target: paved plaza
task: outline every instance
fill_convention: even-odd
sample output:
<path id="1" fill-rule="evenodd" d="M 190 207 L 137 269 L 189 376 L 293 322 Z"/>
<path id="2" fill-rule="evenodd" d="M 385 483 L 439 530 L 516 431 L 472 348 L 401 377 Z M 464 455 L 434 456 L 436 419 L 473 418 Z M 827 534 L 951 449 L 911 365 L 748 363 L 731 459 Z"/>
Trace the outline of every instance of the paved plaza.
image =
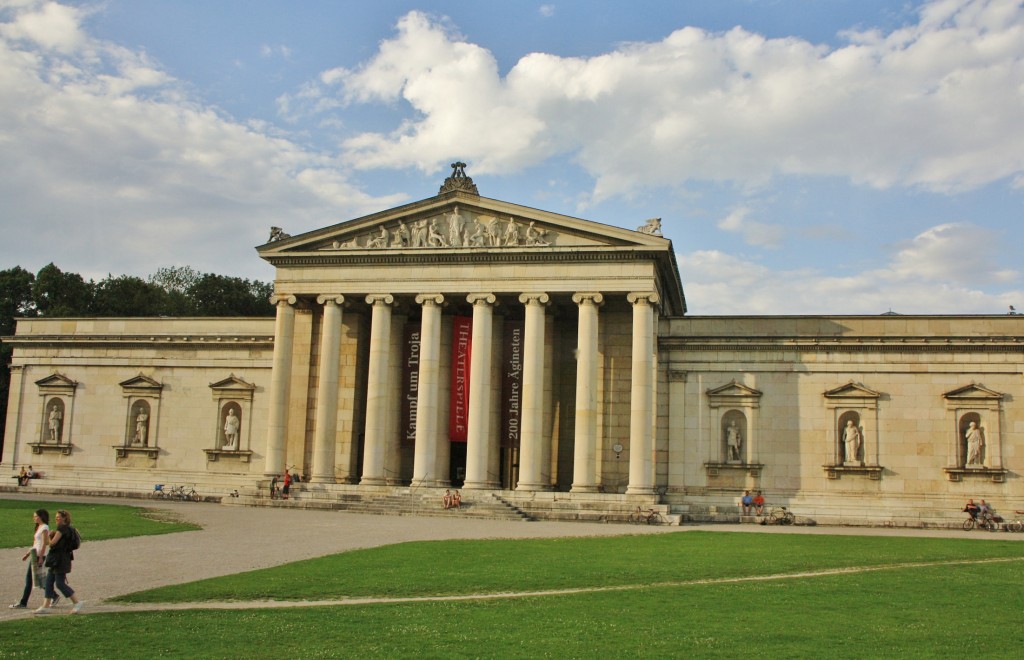
<path id="1" fill-rule="evenodd" d="M 722 532 L 874 535 L 1024 540 L 1024 534 L 998 534 L 952 530 L 839 527 L 783 527 L 752 525 L 685 525 L 680 527 L 561 522 L 515 522 L 452 517 L 379 516 L 303 509 L 225 506 L 217 504 L 137 500 L 114 500 L 66 496 L 62 498 L 74 518 L 76 502 L 132 505 L 172 511 L 183 519 L 203 526 L 200 531 L 89 542 L 87 529 L 81 529 L 86 541 L 78 552 L 69 581 L 86 603 L 85 613 L 148 609 L 173 609 L 195 605 L 116 605 L 103 602 L 111 597 L 155 587 L 242 572 L 350 550 L 411 541 L 467 539 L 608 536 L 628 534 L 681 533 L 704 529 Z M 10 610 L 5 606 L 17 600 L 24 585 L 25 564 L 20 560 L 32 538 L 26 521 L 25 548 L 0 549 L 0 583 L 5 593 L 0 621 L 26 616 L 43 601 L 41 590 L 34 590 L 28 610 Z M 206 604 L 202 607 L 287 606 L 277 602 Z M 3 499 L 41 500 L 52 496 L 0 494 Z"/>

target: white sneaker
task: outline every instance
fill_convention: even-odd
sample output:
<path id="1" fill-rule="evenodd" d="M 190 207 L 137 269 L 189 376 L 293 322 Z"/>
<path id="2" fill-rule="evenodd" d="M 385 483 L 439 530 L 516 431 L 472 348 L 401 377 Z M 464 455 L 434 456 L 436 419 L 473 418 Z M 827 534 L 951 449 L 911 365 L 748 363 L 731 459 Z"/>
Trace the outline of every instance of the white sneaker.
<path id="1" fill-rule="evenodd" d="M 44 607 L 46 606 L 42 606 L 34 610 L 34 614 L 40 615 L 43 614 L 50 614 L 53 612 L 52 608 Z"/>
<path id="2" fill-rule="evenodd" d="M 84 601 L 80 601 L 75 604 L 71 610 L 70 614 L 79 614 L 84 606 Z"/>

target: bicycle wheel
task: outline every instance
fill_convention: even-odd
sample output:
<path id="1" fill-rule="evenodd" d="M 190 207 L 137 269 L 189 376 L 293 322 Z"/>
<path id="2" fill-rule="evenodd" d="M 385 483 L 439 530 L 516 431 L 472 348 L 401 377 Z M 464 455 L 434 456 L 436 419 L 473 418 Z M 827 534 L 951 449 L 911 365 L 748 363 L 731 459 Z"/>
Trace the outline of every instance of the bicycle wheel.
<path id="1" fill-rule="evenodd" d="M 966 519 L 963 524 L 963 529 L 966 531 L 970 531 L 974 529 L 975 525 L 975 520 L 971 518 Z"/>
<path id="2" fill-rule="evenodd" d="M 664 519 L 660 514 L 655 512 L 648 517 L 647 522 L 650 525 L 660 525 L 664 524 Z"/>
<path id="3" fill-rule="evenodd" d="M 998 532 L 1000 529 L 1000 524 L 993 520 L 988 520 L 987 523 L 986 529 L 991 532 Z"/>
<path id="4" fill-rule="evenodd" d="M 1016 532 L 1018 533 L 1024 531 L 1024 521 L 1016 520 L 1007 524 L 1008 531 Z"/>
<path id="5" fill-rule="evenodd" d="M 787 511 L 782 518 L 781 523 L 785 525 L 790 525 L 794 524 L 796 519 L 795 514 Z"/>
<path id="6" fill-rule="evenodd" d="M 781 520 L 773 513 L 771 513 L 767 515 L 766 519 L 768 522 L 768 524 L 779 524 L 779 520 Z"/>
<path id="7" fill-rule="evenodd" d="M 644 519 L 637 512 L 633 512 L 629 514 L 628 521 L 632 524 L 638 524 Z"/>

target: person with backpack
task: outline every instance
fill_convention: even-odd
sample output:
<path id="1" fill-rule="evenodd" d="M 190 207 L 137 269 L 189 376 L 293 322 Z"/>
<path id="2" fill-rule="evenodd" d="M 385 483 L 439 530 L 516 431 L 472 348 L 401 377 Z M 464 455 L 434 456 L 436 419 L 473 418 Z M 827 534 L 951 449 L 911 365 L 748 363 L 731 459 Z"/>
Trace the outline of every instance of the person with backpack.
<path id="1" fill-rule="evenodd" d="M 74 590 L 67 583 L 66 575 L 70 572 L 74 556 L 73 552 L 80 547 L 81 539 L 80 534 L 72 525 L 71 517 L 68 510 L 57 510 L 56 517 L 57 529 L 50 533 L 49 550 L 46 556 L 45 565 L 48 569 L 45 585 L 45 600 L 43 605 L 34 612 L 38 614 L 48 614 L 53 612 L 53 605 L 57 598 L 56 589 L 74 604 L 70 614 L 79 614 L 85 602 L 78 599 Z"/>

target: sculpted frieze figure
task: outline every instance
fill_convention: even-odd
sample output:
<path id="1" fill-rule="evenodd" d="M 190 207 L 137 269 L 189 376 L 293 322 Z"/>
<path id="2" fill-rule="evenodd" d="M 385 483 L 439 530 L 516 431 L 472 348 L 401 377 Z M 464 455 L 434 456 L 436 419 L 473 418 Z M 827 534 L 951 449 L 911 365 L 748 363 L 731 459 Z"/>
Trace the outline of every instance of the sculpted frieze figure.
<path id="1" fill-rule="evenodd" d="M 429 232 L 427 242 L 429 247 L 437 247 L 442 248 L 447 246 L 444 236 L 442 235 L 438 225 L 438 219 L 436 218 L 431 220 L 429 227 Z"/>
<path id="2" fill-rule="evenodd" d="M 525 241 L 527 246 L 549 246 L 551 243 L 543 238 L 547 231 L 536 227 L 535 221 L 531 221 L 526 230 L 526 236 Z"/>
<path id="3" fill-rule="evenodd" d="M 660 236 L 662 235 L 661 218 L 651 218 L 646 221 L 644 225 L 638 227 L 636 231 L 643 233 Z"/>
<path id="4" fill-rule="evenodd" d="M 465 221 L 460 214 L 458 206 L 456 206 L 449 221 L 449 244 L 453 247 L 462 247 L 464 244 Z"/>
<path id="5" fill-rule="evenodd" d="M 464 214 L 460 207 L 455 206 L 450 214 L 418 219 L 408 224 L 403 220 L 399 220 L 397 226 L 382 223 L 366 233 L 343 240 L 334 240 L 327 249 L 356 249 L 363 247 L 371 249 L 396 248 L 434 248 L 548 246 L 552 244 L 548 229 L 537 226 L 536 221 L 522 222 L 511 216 L 504 222 L 496 216 Z"/>
<path id="6" fill-rule="evenodd" d="M 147 444 L 148 434 L 148 420 L 149 416 L 144 408 L 140 406 L 136 418 L 135 434 L 133 440 L 134 444 L 145 446 Z"/>

